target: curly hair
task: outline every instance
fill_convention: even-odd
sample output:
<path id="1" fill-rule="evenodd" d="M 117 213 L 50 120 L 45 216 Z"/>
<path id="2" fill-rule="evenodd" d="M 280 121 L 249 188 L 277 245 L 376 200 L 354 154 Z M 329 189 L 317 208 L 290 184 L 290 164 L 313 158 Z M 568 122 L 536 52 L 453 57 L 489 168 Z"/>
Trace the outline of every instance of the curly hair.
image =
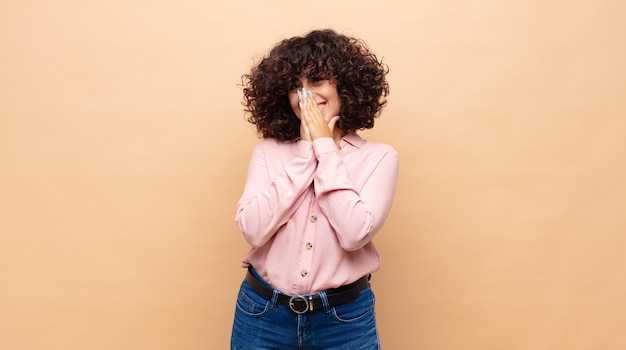
<path id="1" fill-rule="evenodd" d="M 341 106 L 340 117 L 335 124 L 345 134 L 374 127 L 374 118 L 379 117 L 383 107 L 387 102 L 385 98 L 389 92 L 389 86 L 386 80 L 388 67 L 371 52 L 364 41 L 340 34 L 331 29 L 313 31 L 302 37 L 294 37 L 280 41 L 249 73 L 242 76 L 245 111 L 247 115 L 247 121 L 255 125 L 260 136 L 264 138 L 273 138 L 283 141 L 294 141 L 300 137 L 300 121 L 292 110 L 288 97 L 288 91 L 297 79 L 304 77 L 311 79 L 327 79 L 336 84 Z"/>

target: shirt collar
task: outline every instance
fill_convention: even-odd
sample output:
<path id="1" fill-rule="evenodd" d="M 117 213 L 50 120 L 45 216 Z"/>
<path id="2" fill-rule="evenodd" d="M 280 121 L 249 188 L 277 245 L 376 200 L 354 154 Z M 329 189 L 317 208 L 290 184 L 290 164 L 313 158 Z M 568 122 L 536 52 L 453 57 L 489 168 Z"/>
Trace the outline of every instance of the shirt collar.
<path id="1" fill-rule="evenodd" d="M 343 136 L 341 140 L 340 145 L 343 149 L 344 144 L 349 144 L 357 148 L 360 148 L 365 141 L 358 134 L 354 133 L 350 133 L 344 136 Z"/>

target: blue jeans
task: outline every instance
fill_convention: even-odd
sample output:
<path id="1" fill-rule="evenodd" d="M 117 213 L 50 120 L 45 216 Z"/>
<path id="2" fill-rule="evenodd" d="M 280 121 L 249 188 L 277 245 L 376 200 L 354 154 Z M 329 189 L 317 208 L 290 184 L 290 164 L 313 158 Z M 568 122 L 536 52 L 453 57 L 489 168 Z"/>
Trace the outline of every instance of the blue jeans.
<path id="1" fill-rule="evenodd" d="M 274 297 L 270 300 L 266 300 L 252 289 L 248 283 L 244 280 L 241 286 L 237 300 L 231 339 L 231 350 L 257 350 L 262 349 L 291 350 L 311 350 L 315 349 L 332 350 L 378 350 L 380 347 L 374 312 L 375 299 L 370 285 L 362 290 L 359 297 L 354 301 L 334 307 L 328 307 L 325 294 L 320 293 L 325 305 L 324 309 L 317 310 L 299 315 L 284 306 L 276 304 L 278 290 L 274 289 Z M 258 280 L 263 281 L 255 271 L 251 269 L 252 273 Z"/>

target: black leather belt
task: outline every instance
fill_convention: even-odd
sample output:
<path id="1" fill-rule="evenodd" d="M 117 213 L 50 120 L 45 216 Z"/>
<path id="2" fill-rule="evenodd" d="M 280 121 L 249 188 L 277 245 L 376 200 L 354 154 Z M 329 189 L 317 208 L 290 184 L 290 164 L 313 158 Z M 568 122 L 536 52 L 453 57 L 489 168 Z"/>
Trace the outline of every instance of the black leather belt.
<path id="1" fill-rule="evenodd" d="M 322 299 L 319 293 L 305 296 L 297 295 L 290 295 L 278 293 L 277 304 L 285 306 L 291 309 L 295 314 L 303 314 L 309 311 L 324 309 Z M 358 298 L 360 291 L 369 285 L 369 275 L 361 278 L 355 282 L 338 288 L 325 291 L 329 306 L 332 307 L 347 303 Z M 261 282 L 253 275 L 248 271 L 245 279 L 252 288 L 254 290 L 267 300 L 271 300 L 273 296 L 273 289 L 269 288 Z"/>

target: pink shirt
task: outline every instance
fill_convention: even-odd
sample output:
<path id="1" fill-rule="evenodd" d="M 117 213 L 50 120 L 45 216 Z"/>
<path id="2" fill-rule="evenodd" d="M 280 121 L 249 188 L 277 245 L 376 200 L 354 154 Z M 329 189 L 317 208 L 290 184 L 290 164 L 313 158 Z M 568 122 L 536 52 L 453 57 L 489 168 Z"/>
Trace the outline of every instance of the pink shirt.
<path id="1" fill-rule="evenodd" d="M 332 138 L 319 138 L 313 141 L 280 142 L 274 139 L 263 139 L 255 146 L 250 162 L 245 188 L 237 207 L 236 223 L 252 248 L 242 262 L 243 268 L 252 265 L 265 280 L 286 294 L 302 294 L 313 293 L 351 283 L 379 268 L 380 258 L 372 240 L 385 221 L 391 208 L 398 175 L 398 154 L 390 145 L 372 143 L 353 133 L 344 136 L 340 142 L 340 152 Z"/>

